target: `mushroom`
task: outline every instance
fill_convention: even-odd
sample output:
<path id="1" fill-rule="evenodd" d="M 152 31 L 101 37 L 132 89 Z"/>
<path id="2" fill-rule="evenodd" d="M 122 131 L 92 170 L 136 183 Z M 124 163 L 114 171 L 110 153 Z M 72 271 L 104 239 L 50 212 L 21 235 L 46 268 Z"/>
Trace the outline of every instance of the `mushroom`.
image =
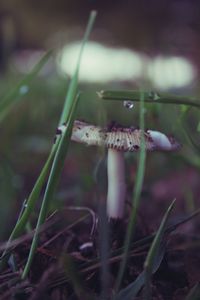
<path id="1" fill-rule="evenodd" d="M 71 139 L 73 141 L 85 144 L 90 146 L 91 145 L 106 147 L 108 149 L 107 162 L 108 185 L 107 200 L 107 214 L 109 218 L 118 219 L 122 219 L 124 214 L 125 199 L 126 195 L 125 172 L 124 152 L 130 151 L 131 153 L 139 150 L 141 144 L 142 134 L 144 134 L 145 149 L 148 151 L 160 150 L 169 151 L 173 151 L 179 149 L 180 145 L 173 137 L 169 137 L 159 131 L 149 130 L 144 132 L 140 129 L 132 127 L 128 128 L 117 125 L 115 123 L 105 128 L 98 126 L 92 125 L 82 121 L 76 120 L 73 127 Z M 63 131 L 63 126 L 58 129 Z"/>

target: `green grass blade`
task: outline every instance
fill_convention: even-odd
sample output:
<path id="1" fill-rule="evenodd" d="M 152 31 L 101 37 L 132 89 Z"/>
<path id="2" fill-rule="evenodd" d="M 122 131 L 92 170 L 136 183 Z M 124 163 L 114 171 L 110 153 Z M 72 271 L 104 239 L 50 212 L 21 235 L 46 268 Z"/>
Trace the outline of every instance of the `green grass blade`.
<path id="1" fill-rule="evenodd" d="M 29 197 L 26 204 L 26 207 L 19 221 L 13 231 L 11 235 L 11 239 L 13 239 L 20 235 L 24 228 L 35 206 L 35 204 L 39 196 L 43 185 L 48 173 L 50 169 L 51 164 L 57 148 L 56 146 L 53 151 L 50 154 L 43 168 Z"/>
<path id="2" fill-rule="evenodd" d="M 186 298 L 184 299 L 187 300 L 199 300 L 200 298 L 200 285 L 198 282 L 190 291 Z"/>
<path id="3" fill-rule="evenodd" d="M 64 268 L 63 268 L 65 271 L 65 276 L 66 280 L 69 280 L 71 285 L 73 286 L 74 292 L 74 293 L 77 297 L 79 299 L 96 300 L 95 295 L 92 291 L 87 291 L 84 285 L 83 279 L 81 277 L 75 261 L 70 255 L 66 253 L 61 257 L 60 262 Z"/>
<path id="4" fill-rule="evenodd" d="M 48 173 L 50 169 L 53 159 L 58 148 L 59 143 L 60 139 L 58 139 L 56 143 L 53 147 L 49 157 L 35 185 L 28 199 L 27 203 L 27 207 L 19 220 L 10 236 L 9 241 L 10 242 L 22 233 L 27 222 L 38 198 L 45 181 Z M 70 119 L 70 116 L 73 115 L 73 107 L 74 103 L 73 102 L 76 94 L 76 90 L 78 83 L 78 72 L 79 66 L 75 69 L 77 70 L 75 76 L 72 78 L 66 98 L 61 120 L 63 117 L 63 121 Z M 15 94 L 20 88 L 22 86 L 28 83 L 39 71 L 43 65 L 50 56 L 51 52 L 48 52 L 30 74 L 23 79 L 16 87 L 12 92 L 6 101 L 6 103 L 10 99 L 15 96 Z M 93 24 L 96 14 L 95 12 L 92 12 L 90 18 L 87 28 L 84 40 L 84 45 L 85 45 Z M 0 267 L 5 264 L 8 258 L 5 254 L 9 252 L 6 249 L 1 257 L 4 257 L 0 263 Z M 81 59 L 83 50 L 83 46 L 82 46 L 79 57 L 78 63 L 79 65 Z M 69 102 L 71 105 L 70 107 Z M 9 242 L 8 245 L 9 248 Z"/>
<path id="5" fill-rule="evenodd" d="M 9 243 L 14 239 L 18 237 L 23 231 L 32 211 L 34 210 L 35 205 L 45 181 L 48 173 L 50 169 L 53 159 L 58 147 L 58 142 L 54 145 L 45 165 L 43 168 L 41 173 L 27 201 L 27 206 L 23 213 L 21 217 L 16 224 L 9 238 L 8 243 L 8 249 L 9 247 Z M 30 82 L 41 69 L 47 61 L 51 54 L 50 50 L 39 62 L 34 68 L 31 73 L 24 78 L 2 101 L 0 104 L 0 108 L 5 109 L 11 105 L 13 100 L 20 100 L 16 97 L 18 96 L 20 87 L 29 84 Z M 73 101 L 75 96 L 78 78 L 78 66 L 77 71 L 70 84 L 68 93 L 67 94 L 65 104 L 69 102 L 72 105 L 70 106 L 67 104 L 65 107 L 65 114 L 64 109 L 62 114 L 63 120 L 67 120 L 72 112 Z M 84 40 L 84 46 L 91 30 L 96 14 L 95 12 L 92 12 L 86 32 Z M 8 259 L 7 253 L 8 255 L 9 251 L 7 248 L 2 255 L 0 263 L 0 268 L 1 270 L 7 261 Z M 82 46 L 79 57 L 78 64 L 80 64 L 81 55 L 83 51 L 83 46 Z M 0 114 L 1 117 L 1 111 Z"/>
<path id="6" fill-rule="evenodd" d="M 77 96 L 73 104 L 73 109 L 68 121 L 65 132 L 63 134 L 58 145 L 58 148 L 56 153 L 54 159 L 48 180 L 47 185 L 42 203 L 33 239 L 27 262 L 24 270 L 22 275 L 22 279 L 25 279 L 30 269 L 31 264 L 33 259 L 38 242 L 39 236 L 39 231 L 40 227 L 44 222 L 48 212 L 50 202 L 53 197 L 64 165 L 64 162 L 69 145 L 70 141 L 73 124 L 75 118 L 76 108 L 79 100 L 79 96 Z"/>
<path id="7" fill-rule="evenodd" d="M 161 246 L 162 239 L 164 234 L 166 225 L 170 214 L 174 205 L 175 201 L 176 200 L 174 200 L 169 207 L 163 218 L 159 228 L 155 237 L 153 241 L 147 256 L 144 264 L 145 278 L 144 296 L 144 300 L 148 300 L 151 299 L 151 291 L 150 286 L 151 282 L 151 278 L 153 270 L 153 266 L 156 258 L 157 258 L 157 254 Z"/>
<path id="8" fill-rule="evenodd" d="M 144 175 L 145 168 L 146 154 L 144 140 L 144 136 L 142 136 L 142 141 L 140 151 L 138 164 L 138 168 L 133 196 L 133 204 L 130 218 L 125 239 L 124 248 L 124 254 L 120 267 L 116 282 L 116 286 L 115 287 L 116 291 L 118 291 L 120 287 L 122 281 L 126 266 L 128 257 L 128 254 L 131 243 L 134 233 L 136 225 L 137 215 L 138 210 L 140 201 L 140 197 Z M 142 91 L 140 94 L 140 127 L 143 131 L 144 129 L 144 94 Z"/>
<path id="9" fill-rule="evenodd" d="M 56 152 L 57 148 L 57 141 L 55 146 L 54 144 L 53 147 L 49 157 L 43 169 L 41 174 L 38 179 L 35 185 L 27 202 L 27 208 L 24 214 L 20 220 L 21 224 L 17 224 L 17 227 L 15 231 L 17 233 L 13 235 L 13 239 L 21 233 L 21 229 L 26 223 L 30 214 L 28 213 L 33 210 L 33 204 L 35 204 L 35 200 L 39 195 L 47 174 L 50 169 L 51 163 Z M 73 104 L 73 101 L 76 95 L 75 92 L 77 91 L 73 88 L 78 86 L 77 85 L 78 77 L 74 76 L 70 84 L 68 92 L 67 91 L 66 101 L 67 103 L 69 98 L 73 100 L 70 100 L 71 105 L 69 108 L 67 105 L 67 110 L 65 114 L 62 113 L 64 120 L 66 121 L 69 116 L 70 116 Z M 28 76 L 31 78 L 38 72 L 51 53 L 52 52 L 48 52 L 41 60 L 31 73 Z M 89 35 L 89 30 L 91 30 L 91 21 L 94 21 L 95 14 L 93 11 L 90 18 L 88 27 L 87 28 L 85 36 L 88 37 Z M 25 84 L 25 81 L 24 81 L 19 84 L 19 86 L 15 89 L 18 90 L 20 86 Z M 80 64 L 81 54 L 79 56 L 78 64 Z M 83 47 L 82 47 L 80 52 L 82 53 L 83 51 Z M 86 39 L 84 39 L 84 46 L 86 42 Z M 29 207 L 29 200 L 31 205 Z M 71 92 L 73 89 L 73 93 Z M 76 73 L 78 73 L 77 70 Z"/>
<path id="10" fill-rule="evenodd" d="M 145 281 L 145 271 L 142 272 L 142 273 L 138 275 L 138 276 L 134 282 L 130 284 L 125 288 L 120 291 L 113 300 L 133 300 L 134 298 L 138 293 L 144 285 Z M 164 256 L 165 252 L 165 247 L 161 247 L 156 259 L 154 262 L 153 266 L 152 273 L 155 273 L 158 269 L 159 268 Z"/>
<path id="11" fill-rule="evenodd" d="M 7 261 L 8 259 L 7 253 L 8 255 L 9 253 L 9 246 L 10 242 L 16 238 L 22 233 L 29 218 L 31 214 L 34 210 L 36 202 L 38 199 L 43 185 L 46 179 L 48 173 L 50 169 L 51 164 L 57 148 L 57 145 L 50 154 L 38 178 L 29 197 L 28 198 L 26 203 L 26 207 L 18 221 L 15 226 L 9 238 L 7 245 L 7 247 L 3 253 L 1 257 L 0 264 L 0 269 L 2 269 Z"/>
<path id="12" fill-rule="evenodd" d="M 114 300 L 133 300 L 135 296 L 136 296 L 143 286 L 145 281 L 145 275 L 144 271 L 140 274 L 139 274 L 135 281 L 126 288 L 121 290 L 114 298 Z"/>
<path id="13" fill-rule="evenodd" d="M 192 136 L 192 134 L 190 132 L 188 124 L 188 120 L 187 118 L 192 107 L 187 107 L 181 114 L 180 119 L 179 117 L 180 127 L 181 131 L 182 131 L 187 142 L 187 143 L 191 145 L 197 153 L 197 157 L 200 151 L 200 144 L 197 143 Z M 197 165 L 198 167 L 198 162 Z M 197 161 L 199 161 L 198 159 Z"/>
<path id="14" fill-rule="evenodd" d="M 79 71 L 82 55 L 85 45 L 87 41 L 96 17 L 96 12 L 92 11 L 90 15 L 88 23 L 83 40 L 77 62 L 76 69 L 74 75 L 71 80 L 68 91 L 66 97 L 59 124 L 67 123 L 66 130 L 61 139 L 53 162 L 45 193 L 42 204 L 38 220 L 36 227 L 36 231 L 34 236 L 29 255 L 24 271 L 21 278 L 26 278 L 30 268 L 37 245 L 39 236 L 39 227 L 44 221 L 48 212 L 48 208 L 56 187 L 63 167 L 64 161 L 69 144 L 75 115 L 76 107 L 79 99 L 79 95 L 77 98 L 78 77 Z"/>
<path id="15" fill-rule="evenodd" d="M 147 103 L 161 103 L 168 104 L 183 105 L 192 106 L 198 108 L 200 108 L 200 101 L 191 97 L 179 96 L 166 93 L 158 93 L 150 91 L 145 91 L 144 94 L 144 101 Z M 136 102 L 140 101 L 140 92 L 134 90 L 130 91 L 124 90 L 114 91 L 110 90 L 106 90 L 97 93 L 100 98 L 107 100 L 117 100 L 121 101 L 126 100 L 131 100 Z"/>
<path id="16" fill-rule="evenodd" d="M 30 85 L 33 80 L 50 58 L 52 54 L 52 51 L 48 51 L 39 61 L 34 67 L 31 72 L 27 75 L 3 97 L 0 101 L 0 121 L 2 121 L 13 106 L 14 105 L 22 99 L 26 93 L 21 93 L 19 90 L 25 86 L 29 88 Z"/>
<path id="17" fill-rule="evenodd" d="M 61 125 L 61 124 L 65 123 L 68 118 L 69 112 L 72 105 L 72 102 L 75 96 L 77 91 L 78 79 L 79 71 L 82 57 L 85 46 L 88 40 L 97 14 L 96 11 L 92 11 L 90 15 L 88 23 L 86 29 L 81 46 L 76 66 L 75 72 L 72 78 L 65 101 L 59 124 Z"/>

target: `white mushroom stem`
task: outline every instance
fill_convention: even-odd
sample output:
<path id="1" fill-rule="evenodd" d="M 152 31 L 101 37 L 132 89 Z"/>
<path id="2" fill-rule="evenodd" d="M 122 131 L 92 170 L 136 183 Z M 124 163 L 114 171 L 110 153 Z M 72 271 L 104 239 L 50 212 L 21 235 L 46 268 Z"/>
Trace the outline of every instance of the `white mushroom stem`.
<path id="1" fill-rule="evenodd" d="M 125 170 L 124 153 L 120 151 L 118 151 L 114 149 L 108 149 L 107 167 L 108 181 L 107 205 L 107 214 L 109 218 L 122 219 L 124 214 L 125 198 L 126 193 L 125 174 Z"/>

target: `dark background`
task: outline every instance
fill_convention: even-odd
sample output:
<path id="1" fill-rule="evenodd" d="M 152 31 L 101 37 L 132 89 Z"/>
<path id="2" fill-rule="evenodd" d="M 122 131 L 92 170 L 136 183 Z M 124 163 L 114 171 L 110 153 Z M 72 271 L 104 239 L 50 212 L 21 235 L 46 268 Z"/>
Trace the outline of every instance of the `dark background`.
<path id="1" fill-rule="evenodd" d="M 171 1 L 167 0 L 163 1 L 154 0 L 148 1 L 119 0 L 113 1 L 97 1 L 93 0 L 87 1 L 45 0 L 41 1 L 13 0 L 1 0 L 0 7 L 1 33 L 1 41 L 2 47 L 8 47 L 5 41 L 12 43 L 12 48 L 26 48 L 49 47 L 55 34 L 66 32 L 66 41 L 69 36 L 69 32 L 79 28 L 83 30 L 88 18 L 89 12 L 94 9 L 98 11 L 98 17 L 91 38 L 100 41 L 104 41 L 113 45 L 129 47 L 146 52 L 150 55 L 161 54 L 179 54 L 184 55 L 199 64 L 200 5 L 198 1 Z M 8 41 L 9 37 L 12 41 Z"/>

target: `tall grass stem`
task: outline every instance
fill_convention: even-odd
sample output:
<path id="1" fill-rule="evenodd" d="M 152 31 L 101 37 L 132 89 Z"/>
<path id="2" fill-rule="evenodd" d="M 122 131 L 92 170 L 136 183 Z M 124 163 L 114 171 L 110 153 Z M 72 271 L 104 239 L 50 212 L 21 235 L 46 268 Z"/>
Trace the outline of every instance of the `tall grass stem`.
<path id="1" fill-rule="evenodd" d="M 137 215 L 140 202 L 140 197 L 142 186 L 144 175 L 145 168 L 146 154 L 144 140 L 144 135 L 142 135 L 142 139 L 140 151 L 139 155 L 138 168 L 136 178 L 135 187 L 133 193 L 133 204 L 129 222 L 128 225 L 127 231 L 124 244 L 124 255 L 120 265 L 115 287 L 115 291 L 117 292 L 120 288 L 123 277 L 125 271 L 128 258 L 128 254 L 130 247 L 131 242 L 133 238 L 134 232 L 136 227 Z M 142 90 L 140 93 L 140 128 L 144 131 L 145 124 L 144 115 L 144 94 Z"/>

